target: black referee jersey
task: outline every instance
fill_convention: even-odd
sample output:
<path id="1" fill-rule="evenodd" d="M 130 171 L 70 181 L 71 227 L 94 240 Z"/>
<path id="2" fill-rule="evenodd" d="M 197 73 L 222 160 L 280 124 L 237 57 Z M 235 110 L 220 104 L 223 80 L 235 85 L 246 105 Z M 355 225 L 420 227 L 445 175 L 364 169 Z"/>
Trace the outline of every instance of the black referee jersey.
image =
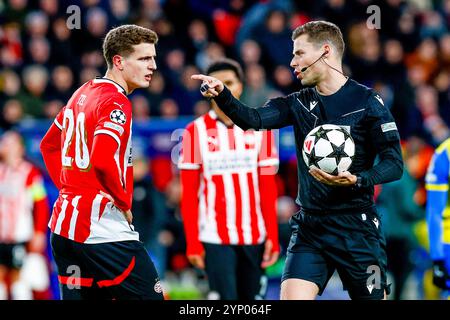
<path id="1" fill-rule="evenodd" d="M 320 95 L 315 88 L 306 88 L 287 96 L 271 99 L 263 107 L 255 109 L 248 107 L 233 97 L 230 91 L 226 88 L 214 99 L 220 108 L 242 129 L 274 129 L 292 125 L 294 129 L 297 157 L 299 188 L 297 202 L 304 212 L 360 212 L 374 205 L 373 201 L 374 185 L 396 180 L 401 177 L 403 169 L 399 134 L 394 119 L 378 94 L 373 90 L 349 78 L 344 85 L 335 93 L 327 96 Z M 302 148 L 305 137 L 312 129 L 323 124 L 333 124 L 346 127 L 354 140 L 356 149 L 352 165 L 348 171 L 362 177 L 360 186 L 346 187 L 329 186 L 317 181 L 309 174 L 309 170 L 302 158 Z M 377 154 L 379 161 L 374 164 Z"/>

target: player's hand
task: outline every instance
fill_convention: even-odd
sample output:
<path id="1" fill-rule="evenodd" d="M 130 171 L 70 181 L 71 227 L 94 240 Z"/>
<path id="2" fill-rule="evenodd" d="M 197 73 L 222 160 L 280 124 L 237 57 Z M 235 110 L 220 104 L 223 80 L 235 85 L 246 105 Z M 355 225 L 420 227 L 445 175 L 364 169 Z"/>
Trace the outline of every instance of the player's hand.
<path id="1" fill-rule="evenodd" d="M 200 90 L 203 96 L 207 98 L 213 98 L 217 96 L 222 92 L 224 88 L 224 84 L 219 80 L 216 78 L 209 76 L 208 76 L 201 74 L 196 74 L 191 76 L 191 79 L 203 81 Z"/>
<path id="2" fill-rule="evenodd" d="M 357 176 L 350 173 L 350 172 L 346 171 L 339 173 L 337 176 L 331 175 L 317 168 L 310 168 L 309 173 L 318 181 L 327 185 L 334 186 L 351 186 L 356 184 L 357 180 Z"/>
<path id="3" fill-rule="evenodd" d="M 433 262 L 433 284 L 437 286 L 437 287 L 441 289 L 446 290 L 450 288 L 450 276 L 447 269 L 445 265 L 445 261 L 443 260 L 436 260 L 434 261 Z"/>
<path id="4" fill-rule="evenodd" d="M 205 269 L 204 256 L 204 252 L 203 254 L 193 255 L 188 255 L 187 257 L 190 263 L 195 267 L 201 269 Z"/>
<path id="5" fill-rule="evenodd" d="M 42 232 L 36 232 L 33 236 L 31 240 L 28 245 L 28 248 L 29 252 L 40 253 L 44 252 L 44 250 L 46 246 L 46 234 Z"/>
<path id="6" fill-rule="evenodd" d="M 130 224 L 132 223 L 133 217 L 131 210 L 129 210 L 125 212 L 122 210 L 118 208 L 123 214 L 125 217 L 128 223 Z M 107 198 L 113 205 L 115 201 L 111 195 L 104 192 L 100 190 L 100 192 L 99 192 L 102 196 L 106 198 Z"/>
<path id="7" fill-rule="evenodd" d="M 263 260 L 261 264 L 261 268 L 266 268 L 272 265 L 277 261 L 279 256 L 279 252 L 277 251 L 273 251 L 273 244 L 272 240 L 268 239 L 267 239 L 265 243 L 263 256 Z"/>
<path id="8" fill-rule="evenodd" d="M 128 223 L 131 224 L 133 219 L 133 216 L 131 211 L 130 209 L 125 212 L 122 211 Z"/>

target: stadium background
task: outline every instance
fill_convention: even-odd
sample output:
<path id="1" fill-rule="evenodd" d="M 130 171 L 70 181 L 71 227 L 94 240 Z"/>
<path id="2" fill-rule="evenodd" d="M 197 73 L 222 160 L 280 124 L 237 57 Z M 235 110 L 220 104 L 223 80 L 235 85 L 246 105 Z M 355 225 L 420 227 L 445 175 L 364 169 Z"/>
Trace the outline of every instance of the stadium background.
<path id="1" fill-rule="evenodd" d="M 134 23 L 152 28 L 158 33 L 157 58 L 158 69 L 148 90 L 138 90 L 129 97 L 133 104 L 134 130 L 133 150 L 135 158 L 136 184 L 133 209 L 135 224 L 150 251 L 164 280 L 164 287 L 171 299 L 203 299 L 206 288 L 204 274 L 190 267 L 184 255 L 184 239 L 179 210 L 180 189 L 177 169 L 171 155 L 176 153 L 181 129 L 195 117 L 204 113 L 210 108 L 199 92 L 199 83 L 189 79 L 190 75 L 203 71 L 210 61 L 225 56 L 238 60 L 244 67 L 246 80 L 243 101 L 251 106 L 260 106 L 269 98 L 287 94 L 302 87 L 295 79 L 289 65 L 292 54 L 291 32 L 297 26 L 310 20 L 323 19 L 336 23 L 343 32 L 347 47 L 344 60 L 344 71 L 354 79 L 377 90 L 394 115 L 401 135 L 407 173 L 401 181 L 376 188 L 377 202 L 384 221 L 389 253 L 393 258 L 390 267 L 392 271 L 410 269 L 402 299 L 435 299 L 439 294 L 431 284 L 424 206 L 426 201 L 424 175 L 435 146 L 450 136 L 450 33 L 450 0 L 391 0 L 381 1 L 359 0 L 301 0 L 296 1 L 192 0 L 0 0 L 0 125 L 2 131 L 15 128 L 24 134 L 28 157 L 45 172 L 39 149 L 39 142 L 55 116 L 76 88 L 87 80 L 106 73 L 101 51 L 102 39 L 110 28 L 124 23 Z M 297 190 L 295 152 L 291 128 L 286 128 L 279 131 L 279 143 L 281 163 L 278 176 L 280 241 L 284 250 L 289 238 L 288 218 L 297 210 L 294 200 Z M 285 260 L 282 256 L 278 263 L 267 271 L 270 279 L 268 298 L 277 300 L 280 274 Z M 346 298 L 337 279 L 333 277 L 323 298 Z M 373 12 L 367 13 L 369 5 L 377 5 L 381 12 L 380 29 L 369 29 L 367 23 Z M 49 266 L 51 282 L 48 298 L 58 298 L 55 268 L 50 259 Z M 51 205 L 58 192 L 47 177 L 46 186 Z M 68 18 L 80 20 L 79 28 L 67 28 Z M 79 18 L 71 16 L 75 11 L 67 11 L 72 4 L 79 8 Z"/>

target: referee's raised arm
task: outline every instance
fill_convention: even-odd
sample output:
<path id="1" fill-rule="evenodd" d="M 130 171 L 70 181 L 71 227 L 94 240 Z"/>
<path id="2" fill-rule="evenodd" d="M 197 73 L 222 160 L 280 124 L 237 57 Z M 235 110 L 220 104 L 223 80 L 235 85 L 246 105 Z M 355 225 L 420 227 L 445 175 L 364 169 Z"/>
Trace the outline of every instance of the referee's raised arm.
<path id="1" fill-rule="evenodd" d="M 286 102 L 286 98 L 278 98 L 269 100 L 262 108 L 252 108 L 247 106 L 233 96 L 226 86 L 219 80 L 213 77 L 201 74 L 196 74 L 191 76 L 192 79 L 203 81 L 200 90 L 203 96 L 209 99 L 213 99 L 224 113 L 237 125 L 244 130 L 251 129 L 274 129 L 283 127 L 291 124 L 289 116 L 289 108 Z"/>

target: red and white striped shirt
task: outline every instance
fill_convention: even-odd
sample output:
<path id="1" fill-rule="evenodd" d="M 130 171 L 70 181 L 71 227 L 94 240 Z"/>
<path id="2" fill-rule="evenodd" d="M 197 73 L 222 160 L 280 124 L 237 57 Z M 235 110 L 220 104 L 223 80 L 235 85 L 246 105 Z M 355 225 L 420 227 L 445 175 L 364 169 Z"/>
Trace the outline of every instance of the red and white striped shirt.
<path id="1" fill-rule="evenodd" d="M 188 245 L 188 254 L 198 253 L 201 249 L 200 242 L 219 244 L 250 245 L 260 244 L 269 236 L 273 236 L 274 245 L 278 245 L 276 213 L 275 207 L 276 195 L 275 173 L 279 162 L 272 131 L 244 131 L 235 125 L 229 128 L 219 121 L 215 112 L 211 111 L 188 125 L 183 136 L 182 149 L 178 165 L 181 171 L 182 189 L 181 207 Z M 265 188 L 261 188 L 262 178 L 269 179 Z"/>
<path id="2" fill-rule="evenodd" d="M 32 237 L 35 231 L 45 232 L 46 224 L 49 213 L 49 209 L 45 190 L 40 172 L 30 163 L 26 161 L 22 161 L 15 168 L 0 162 L 0 243 L 21 243 L 28 242 Z"/>
<path id="3" fill-rule="evenodd" d="M 127 221 L 119 208 L 125 211 L 130 209 L 133 189 L 131 143 L 131 105 L 122 87 L 107 78 L 97 78 L 86 83 L 77 90 L 55 120 L 54 124 L 60 131 L 60 135 L 52 133 L 56 130 L 51 128 L 44 138 L 41 147 L 51 177 L 60 188 L 60 194 L 54 206 L 49 226 L 54 233 L 75 241 L 85 243 L 99 243 L 128 240 L 139 240 L 139 235 Z M 109 163 L 107 183 L 102 183 L 92 166 L 94 159 L 92 158 L 94 141 L 98 135 L 105 135 L 111 138 L 101 138 L 101 144 L 97 144 L 95 148 L 114 148 L 115 152 L 114 159 L 104 158 L 96 161 Z M 59 165 L 51 163 L 53 149 L 58 148 Z M 108 193 L 115 199 L 114 205 L 105 197 L 101 195 L 100 191 Z"/>

